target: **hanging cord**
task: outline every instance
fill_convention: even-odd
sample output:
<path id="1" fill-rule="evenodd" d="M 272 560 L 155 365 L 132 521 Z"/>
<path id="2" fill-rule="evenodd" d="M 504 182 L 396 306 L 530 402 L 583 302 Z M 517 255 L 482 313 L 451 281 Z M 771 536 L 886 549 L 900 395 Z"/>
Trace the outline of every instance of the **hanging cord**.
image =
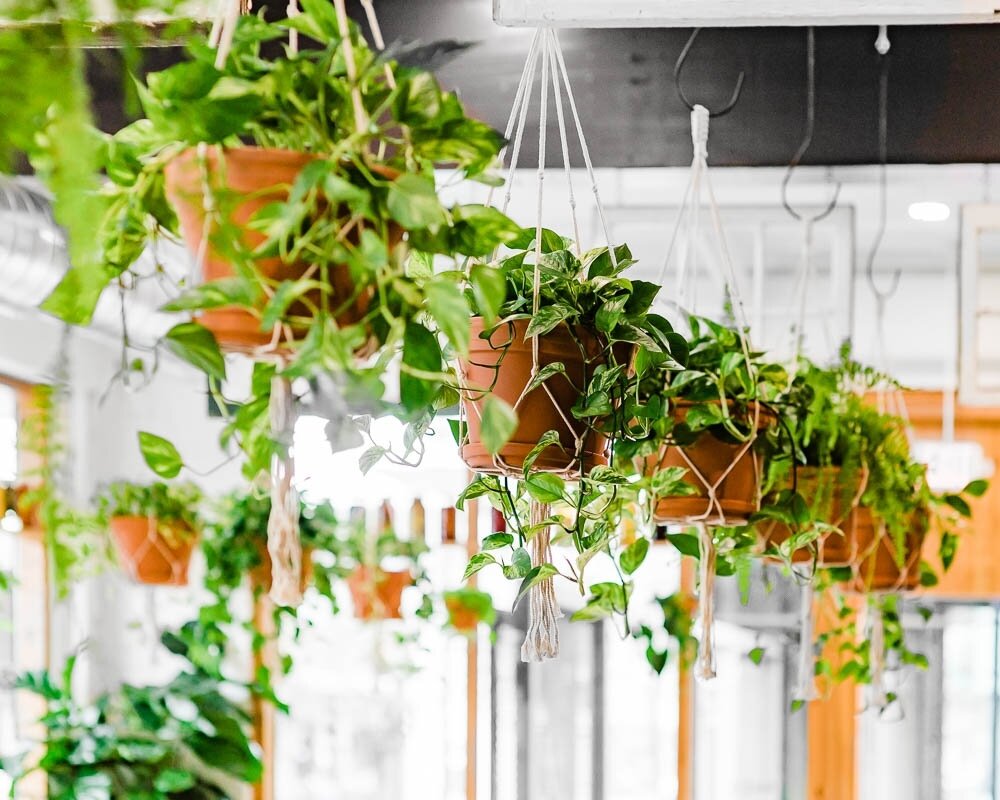
<path id="1" fill-rule="evenodd" d="M 363 133 L 367 126 L 367 115 L 365 111 L 358 82 L 357 67 L 349 22 L 346 11 L 345 0 L 334 0 L 335 10 L 339 29 L 342 37 L 347 76 L 351 86 L 351 93 L 354 112 L 356 133 Z"/>
<path id="2" fill-rule="evenodd" d="M 877 598 L 870 597 L 867 604 L 869 649 L 870 674 L 871 681 L 869 699 L 869 705 L 881 710 L 887 706 L 888 698 L 884 682 L 885 664 L 885 651 L 884 622 L 881 608 Z"/>
<path id="3" fill-rule="evenodd" d="M 817 699 L 818 695 L 815 680 L 815 652 L 813 639 L 814 591 L 811 584 L 806 583 L 801 586 L 800 595 L 799 624 L 799 652 L 798 679 L 794 694 L 794 699 L 808 702 Z"/>
<path id="4" fill-rule="evenodd" d="M 385 51 L 385 44 L 372 0 L 360 0 L 365 12 L 376 48 L 380 51 Z M 396 89 L 396 82 L 390 64 L 386 62 L 384 69 L 387 85 L 392 89 Z"/>
<path id="5" fill-rule="evenodd" d="M 556 658 L 559 654 L 559 640 L 558 619 L 562 617 L 555 594 L 554 580 L 550 577 L 535 584 L 529 591 L 529 619 L 527 633 L 521 649 L 521 662 L 534 663 Z M 532 563 L 536 565 L 550 563 L 552 558 L 549 526 L 545 525 L 542 529 L 536 531 L 532 539 Z M 535 526 L 539 525 L 550 515 L 550 505 L 533 500 L 530 513 L 530 525 Z"/>
<path id="6" fill-rule="evenodd" d="M 716 552 L 710 527 L 703 523 L 697 523 L 700 553 L 699 564 L 699 615 L 701 631 L 701 639 L 695 671 L 695 676 L 702 681 L 716 678 L 715 642 L 714 637 L 714 591 L 716 564 Z"/>
<path id="7" fill-rule="evenodd" d="M 302 552 L 299 528 L 299 503 L 298 494 L 293 484 L 294 462 L 291 451 L 295 419 L 293 395 L 290 380 L 279 376 L 272 380 L 270 403 L 270 418 L 272 433 L 278 448 L 272 457 L 271 470 L 271 509 L 268 521 L 268 551 L 272 561 L 272 587 L 269 595 L 276 604 L 284 606 L 298 606 L 302 601 L 301 579 L 302 571 Z"/>
<path id="8" fill-rule="evenodd" d="M 792 370 L 796 372 L 802 347 L 808 287 L 812 269 L 811 258 L 814 225 L 829 216 L 836 208 L 842 184 L 837 181 L 831 198 L 823 209 L 813 214 L 805 214 L 793 208 L 788 197 L 788 189 L 793 173 L 811 145 L 815 129 L 816 101 L 816 54 L 815 29 L 810 26 L 807 30 L 807 62 L 806 66 L 807 82 L 806 123 L 804 136 L 785 173 L 781 187 L 783 208 L 802 225 L 803 239 L 800 259 L 801 271 L 797 289 L 798 316 L 792 331 Z"/>

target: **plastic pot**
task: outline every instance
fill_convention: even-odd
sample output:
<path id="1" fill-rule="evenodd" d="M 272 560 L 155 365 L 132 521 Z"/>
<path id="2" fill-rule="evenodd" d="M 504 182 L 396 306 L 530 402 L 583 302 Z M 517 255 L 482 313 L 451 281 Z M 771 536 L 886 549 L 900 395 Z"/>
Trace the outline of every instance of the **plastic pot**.
<path id="1" fill-rule="evenodd" d="M 118 559 L 122 568 L 131 578 L 139 583 L 157 585 L 187 585 L 189 564 L 197 538 L 196 534 L 188 529 L 175 525 L 171 527 L 152 518 L 140 516 L 115 516 L 110 521 L 110 531 Z M 162 532 L 169 529 L 169 536 Z"/>

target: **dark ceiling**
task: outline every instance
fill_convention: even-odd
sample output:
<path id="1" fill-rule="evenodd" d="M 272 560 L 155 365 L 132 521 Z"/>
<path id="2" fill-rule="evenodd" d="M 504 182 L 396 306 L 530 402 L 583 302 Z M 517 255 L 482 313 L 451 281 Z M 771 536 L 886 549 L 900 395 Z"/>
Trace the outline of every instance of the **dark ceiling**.
<path id="1" fill-rule="evenodd" d="M 900 163 L 1000 162 L 1000 26 L 946 26 L 942 27 L 897 27 L 890 29 L 889 160 Z M 691 31 L 683 29 L 561 30 L 560 37 L 594 162 L 599 166 L 660 166 L 689 164 L 691 155 L 688 113 L 674 91 L 673 64 Z M 684 74 L 685 90 L 694 101 L 717 106 L 728 98 L 739 71 L 746 71 L 746 84 L 734 112 L 713 122 L 709 161 L 721 165 L 780 165 L 788 162 L 801 138 L 804 127 L 806 34 L 803 28 L 704 29 L 695 45 Z M 490 17 L 490 0 L 381 0 L 376 4 L 386 41 L 448 39 L 475 40 L 478 44 L 438 71 L 443 83 L 458 90 L 470 110 L 501 128 L 506 121 L 530 41 L 530 31 L 497 28 Z M 880 57 L 874 50 L 875 28 L 818 28 L 817 33 L 817 110 L 815 138 L 804 164 L 869 164 L 877 159 L 877 112 Z M 120 81 L 106 52 L 94 66 L 95 99 L 104 128 L 120 124 Z M 523 151 L 526 164 L 536 160 L 537 93 Z M 154 70 L 178 58 L 176 48 L 149 50 L 146 64 Z M 550 147 L 549 160 L 558 158 L 557 147 Z"/>

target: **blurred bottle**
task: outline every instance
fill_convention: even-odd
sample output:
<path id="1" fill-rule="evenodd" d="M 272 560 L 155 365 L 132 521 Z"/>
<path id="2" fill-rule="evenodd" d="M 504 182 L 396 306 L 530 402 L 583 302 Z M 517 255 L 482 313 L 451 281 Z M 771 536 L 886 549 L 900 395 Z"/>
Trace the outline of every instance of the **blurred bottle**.
<path id="1" fill-rule="evenodd" d="M 393 510 L 389 499 L 384 499 L 380 507 L 379 513 L 378 530 L 379 534 L 385 533 L 393 530 Z"/>
<path id="2" fill-rule="evenodd" d="M 423 543 L 426 539 L 425 510 L 420 498 L 415 498 L 410 511 L 410 523 L 409 534 L 411 540 Z"/>
<path id="3" fill-rule="evenodd" d="M 502 533 L 507 531 L 507 522 L 502 512 L 498 509 L 492 507 L 491 512 L 491 533 Z"/>
<path id="4" fill-rule="evenodd" d="M 350 510 L 349 518 L 351 526 L 363 530 L 367 528 L 367 511 L 365 507 L 361 506 L 353 506 Z"/>
<path id="5" fill-rule="evenodd" d="M 441 516 L 441 540 L 443 544 L 453 544 L 457 542 L 456 531 L 456 509 L 453 507 L 447 507 L 442 509 Z"/>
<path id="6" fill-rule="evenodd" d="M 622 547 L 627 547 L 636 541 L 636 526 L 634 518 L 631 515 L 627 514 L 622 518 L 620 530 L 620 543 Z"/>

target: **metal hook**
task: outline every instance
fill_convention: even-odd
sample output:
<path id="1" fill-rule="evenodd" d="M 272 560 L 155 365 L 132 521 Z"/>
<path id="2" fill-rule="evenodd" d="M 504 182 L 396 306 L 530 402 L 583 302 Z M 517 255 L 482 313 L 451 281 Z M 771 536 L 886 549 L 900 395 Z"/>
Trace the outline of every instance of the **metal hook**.
<path id="1" fill-rule="evenodd" d="M 785 173 L 781 187 L 782 203 L 786 211 L 794 218 L 799 221 L 813 223 L 819 222 L 831 214 L 836 207 L 842 186 L 840 182 L 835 183 L 833 194 L 825 209 L 812 216 L 802 214 L 793 208 L 788 199 L 788 186 L 795 169 L 812 143 L 815 126 L 815 68 L 816 64 L 815 45 L 815 29 L 810 26 L 807 30 L 807 105 L 805 134 Z"/>
<path id="2" fill-rule="evenodd" d="M 681 86 L 680 79 L 682 71 L 692 47 L 702 28 L 695 28 L 681 52 L 675 64 L 674 71 L 674 81 L 677 94 L 689 110 L 693 111 L 695 105 L 688 98 Z M 745 71 L 740 70 L 735 89 L 729 101 L 722 109 L 715 111 L 709 111 L 709 118 L 717 118 L 725 115 L 732 111 L 740 98 L 745 78 Z"/>
<path id="3" fill-rule="evenodd" d="M 879 186 L 880 192 L 880 218 L 878 230 L 868 257 L 866 268 L 866 278 L 875 297 L 879 314 L 883 313 L 886 302 L 897 292 L 903 270 L 899 267 L 894 272 L 888 289 L 883 291 L 877 286 L 874 276 L 874 262 L 883 239 L 887 223 L 887 169 L 888 123 L 887 115 L 889 60 L 887 54 L 882 54 L 880 75 L 879 108 L 879 128 L 878 132 L 880 172 Z"/>

